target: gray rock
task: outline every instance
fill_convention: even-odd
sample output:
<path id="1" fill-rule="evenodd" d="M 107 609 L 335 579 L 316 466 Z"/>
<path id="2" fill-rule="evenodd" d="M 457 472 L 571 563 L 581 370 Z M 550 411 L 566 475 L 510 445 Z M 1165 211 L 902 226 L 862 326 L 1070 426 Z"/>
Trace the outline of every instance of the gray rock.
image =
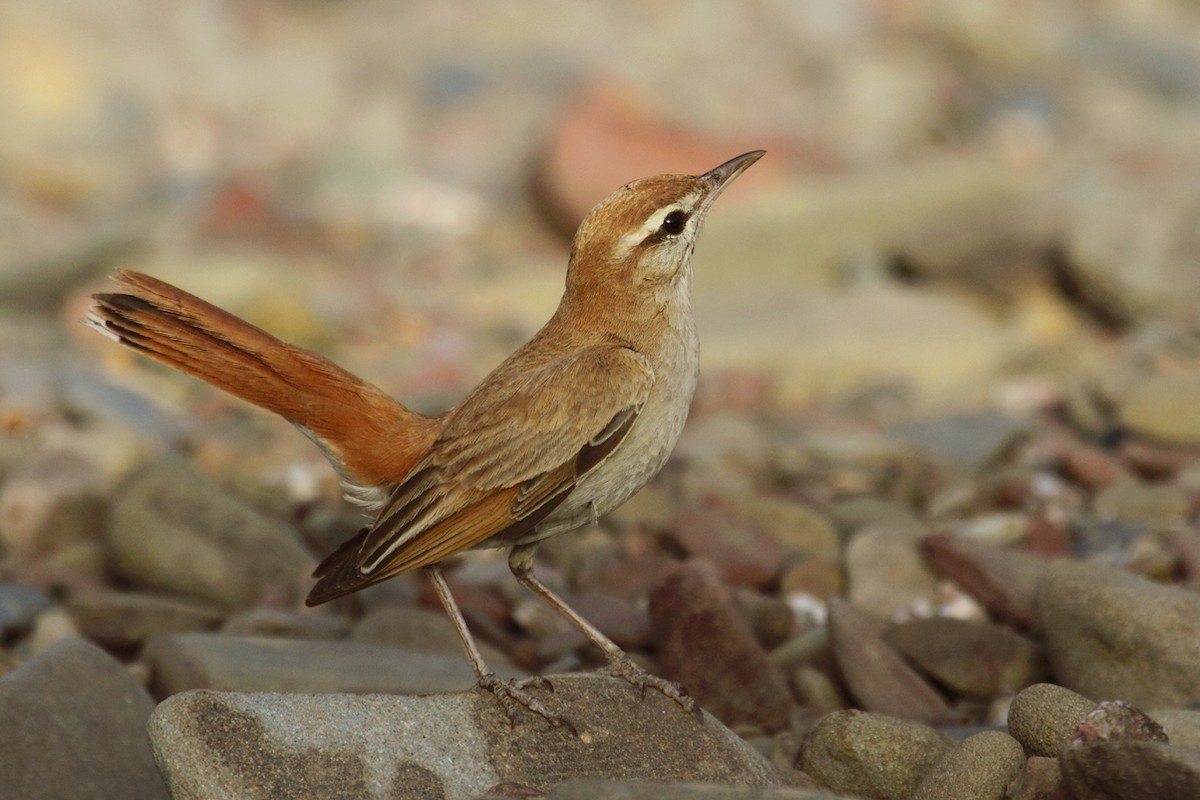
<path id="1" fill-rule="evenodd" d="M 547 800 L 836 800 L 845 796 L 819 791 L 814 789 L 726 787 L 695 783 L 678 783 L 666 784 L 658 782 L 596 778 L 568 780 L 550 789 Z"/>
<path id="2" fill-rule="evenodd" d="M 287 601 L 298 599 L 314 561 L 289 527 L 266 516 L 245 504 L 178 459 L 172 458 L 151 465 L 124 485 L 114 503 L 109 528 L 109 543 L 112 565 L 118 576 L 136 587 L 171 591 L 211 601 L 227 609 L 251 606 L 265 596 Z"/>
<path id="3" fill-rule="evenodd" d="M 1059 751 L 1076 733 L 1079 723 L 1097 705 L 1087 698 L 1057 685 L 1042 683 L 1028 687 L 1017 694 L 1010 705 L 1008 715 L 1008 724 L 1011 735 L 1017 739 L 1030 754 L 1050 757 L 1057 756 Z"/>
<path id="4" fill-rule="evenodd" d="M 1092 564 L 1054 563 L 1040 583 L 1036 600 L 1037 617 L 1053 673 L 1060 684 L 1092 697 L 1123 700 L 1142 707 L 1182 707 L 1200 699 L 1200 594 L 1161 585 L 1122 571 Z"/>
<path id="5" fill-rule="evenodd" d="M 904 622 L 885 631 L 884 638 L 922 672 L 957 693 L 973 697 L 988 698 L 1001 693 L 1013 693 L 1044 677 L 1040 650 L 1033 642 L 1006 628 L 985 622 L 973 622 L 945 617 L 937 617 Z"/>
<path id="6" fill-rule="evenodd" d="M 149 594 L 126 592 L 104 592 L 74 596 L 67 605 L 67 610 L 81 633 L 104 646 L 116 649 L 133 648 L 156 636 L 210 629 L 220 623 L 221 613 L 212 606 L 191 601 Z"/>
<path id="7" fill-rule="evenodd" d="M 771 732 L 787 726 L 793 702 L 783 677 L 770 663 L 728 590 L 722 583 L 711 566 L 702 562 L 687 562 L 665 578 L 650 596 L 650 612 L 660 659 L 667 677 L 684 685 L 699 703 L 727 724 L 754 724 Z"/>
<path id="8" fill-rule="evenodd" d="M 351 640 L 383 644 L 453 656 L 462 656 L 463 650 L 462 643 L 449 618 L 443 611 L 424 608 L 419 606 L 391 603 L 379 605 L 369 610 L 354 626 L 350 634 Z M 476 641 L 485 661 L 495 669 L 509 665 L 511 660 L 501 651 L 485 642 Z"/>
<path id="9" fill-rule="evenodd" d="M 155 756 L 176 800 L 207 800 L 215 796 L 235 796 L 244 800 L 303 798 L 473 798 L 504 782 L 543 790 L 572 778 L 609 777 L 767 787 L 783 784 L 775 768 L 710 716 L 700 721 L 658 692 L 642 693 L 621 680 L 591 676 L 554 676 L 555 691 L 547 701 L 573 722 L 580 736 L 549 727 L 533 715 L 521 715 L 514 727 L 493 696 L 481 691 L 414 697 L 381 696 L 240 694 L 199 691 L 177 695 L 161 703 L 148 726 Z"/>
<path id="10" fill-rule="evenodd" d="M 1186 527 L 1191 514 L 1192 497 L 1184 487 L 1170 484 L 1144 484 L 1132 478 L 1125 478 L 1100 491 L 1093 500 L 1092 513 L 1098 520 L 1105 521 L 1114 520 L 1141 530 L 1160 530 Z"/>
<path id="11" fill-rule="evenodd" d="M 94 798 L 165 799 L 169 795 L 156 769 L 145 735 L 145 726 L 155 704 L 142 687 L 123 666 L 92 644 L 80 639 L 68 639 L 52 645 L 38 656 L 0 678 L 0 719 L 4 720 L 4 732 L 0 736 L 0 794 L 24 800 L 90 800 Z"/>
<path id="12" fill-rule="evenodd" d="M 142 657 L 151 670 L 153 691 L 161 697 L 190 689 L 210 689 L 239 691 L 338 692 L 411 694 L 461 689 L 474 685 L 474 675 L 466 658 L 361 642 L 245 638 L 215 634 L 197 633 L 158 638 L 147 644 Z M 500 665 L 495 665 L 496 672 L 512 676 Z"/>
<path id="13" fill-rule="evenodd" d="M 1000 731 L 985 731 L 968 737 L 942 756 L 923 777 L 911 796 L 911 800 L 1000 800 L 1004 797 L 1007 787 L 1020 772 L 1026 760 L 1023 748 L 1014 738 Z"/>
<path id="14" fill-rule="evenodd" d="M 221 628 L 221 633 L 231 636 L 331 640 L 344 638 L 351 627 L 346 619 L 323 610 L 307 609 L 295 611 L 267 608 L 255 608 L 236 612 L 229 617 Z"/>
<path id="15" fill-rule="evenodd" d="M 836 792 L 886 800 L 907 800 L 923 777 L 952 745 L 948 738 L 927 725 L 878 714 L 849 710 L 825 715 L 806 736 L 797 766 L 822 784 Z"/>
<path id="16" fill-rule="evenodd" d="M 997 458 L 1027 432 L 1029 423 L 995 411 L 941 416 L 897 426 L 890 432 L 896 437 L 914 444 L 922 451 L 955 464 L 976 469 L 981 468 Z"/>
<path id="17" fill-rule="evenodd" d="M 916 719 L 933 720 L 945 717 L 949 712 L 949 706 L 939 693 L 907 664 L 883 639 L 875 622 L 842 600 L 834 599 L 829 603 L 829 634 L 833 654 L 847 688 L 864 708 L 870 711 Z"/>
<path id="18" fill-rule="evenodd" d="M 52 605 L 52 600 L 46 592 L 36 587 L 12 583 L 0 583 L 0 638 L 6 638 L 16 633 L 31 628 L 38 615 Z"/>
<path id="19" fill-rule="evenodd" d="M 1168 798 L 1200 798 L 1200 749 L 1171 745 L 1158 742 L 1125 740 L 1065 748 L 1059 758 L 1065 784 L 1072 796 L 1092 800 L 1164 800 Z"/>

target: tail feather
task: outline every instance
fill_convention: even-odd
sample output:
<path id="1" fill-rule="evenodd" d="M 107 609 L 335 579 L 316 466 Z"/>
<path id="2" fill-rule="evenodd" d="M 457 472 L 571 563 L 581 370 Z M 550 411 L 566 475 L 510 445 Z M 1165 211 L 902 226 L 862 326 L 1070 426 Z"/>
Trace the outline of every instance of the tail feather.
<path id="1" fill-rule="evenodd" d="M 362 486 L 383 486 L 399 482 L 434 441 L 441 427 L 438 419 L 411 411 L 378 389 L 315 353 L 287 344 L 247 322 L 176 287 L 138 272 L 119 271 L 115 277 L 123 292 L 96 294 L 85 324 L 136 351 L 287 418 L 317 442 L 349 481 Z"/>

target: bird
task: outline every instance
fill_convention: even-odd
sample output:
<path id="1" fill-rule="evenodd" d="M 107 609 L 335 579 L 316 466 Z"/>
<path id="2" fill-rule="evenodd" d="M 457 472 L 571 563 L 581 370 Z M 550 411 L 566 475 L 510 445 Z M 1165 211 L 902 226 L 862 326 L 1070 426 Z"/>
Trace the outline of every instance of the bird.
<path id="1" fill-rule="evenodd" d="M 674 174 L 637 179 L 622 186 L 587 213 L 572 241 L 561 302 L 544 326 L 448 411 L 437 415 L 419 413 L 318 354 L 290 344 L 181 289 L 140 272 L 119 269 L 113 276 L 120 291 L 94 294 L 84 323 L 124 346 L 284 417 L 317 444 L 339 474 L 348 499 L 365 507 L 372 521 L 318 563 L 306 605 L 322 604 L 411 570 L 422 570 L 457 631 L 479 686 L 493 693 L 515 726 L 522 707 L 557 726 L 572 726 L 531 689 L 553 688 L 545 678 L 501 679 L 483 660 L 444 577 L 441 562 L 469 548 L 508 547 L 508 567 L 518 582 L 552 606 L 604 654 L 608 672 L 642 689 L 655 688 L 695 714 L 699 707 L 683 687 L 646 671 L 533 574 L 534 554 L 541 540 L 591 523 L 626 501 L 664 466 L 684 427 L 699 375 L 698 339 L 691 306 L 691 254 L 714 199 L 737 177 L 766 153 L 757 149 L 738 156 L 700 175 Z"/>

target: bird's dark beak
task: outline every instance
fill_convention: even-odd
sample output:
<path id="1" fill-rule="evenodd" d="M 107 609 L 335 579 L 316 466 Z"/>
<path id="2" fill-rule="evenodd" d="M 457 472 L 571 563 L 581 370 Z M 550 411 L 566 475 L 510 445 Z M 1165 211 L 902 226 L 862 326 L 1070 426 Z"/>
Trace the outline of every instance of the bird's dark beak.
<path id="1" fill-rule="evenodd" d="M 702 210 L 706 210 L 727 186 L 739 175 L 767 153 L 763 150 L 754 150 L 738 156 L 697 177 L 711 187 L 709 194 L 704 198 Z"/>

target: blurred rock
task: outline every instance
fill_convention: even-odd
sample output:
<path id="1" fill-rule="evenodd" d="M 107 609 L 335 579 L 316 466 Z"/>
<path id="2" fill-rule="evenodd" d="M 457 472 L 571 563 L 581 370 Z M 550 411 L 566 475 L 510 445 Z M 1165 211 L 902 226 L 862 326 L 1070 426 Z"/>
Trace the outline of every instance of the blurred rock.
<path id="1" fill-rule="evenodd" d="M 1200 748 L 1200 710 L 1178 709 L 1156 709 L 1149 712 L 1154 721 L 1161 725 L 1166 732 L 1170 743 L 1189 747 Z"/>
<path id="2" fill-rule="evenodd" d="M 1159 800 L 1163 798 L 1184 798 L 1200 796 L 1200 749 L 1147 741 L 1114 741 L 1066 748 L 1059 758 L 1065 784 L 1072 796 L 1100 800 Z"/>
<path id="3" fill-rule="evenodd" d="M 1192 499 L 1183 488 L 1172 485 L 1150 485 L 1130 479 L 1117 482 L 1098 493 L 1093 501 L 1093 515 L 1099 520 L 1113 520 L 1147 529 L 1172 529 L 1186 526 L 1192 510 Z"/>
<path id="4" fill-rule="evenodd" d="M 704 508 L 692 508 L 684 511 L 671 525 L 671 535 L 689 555 L 708 561 L 718 568 L 726 583 L 736 586 L 761 586 L 776 578 L 787 555 L 785 550 L 774 537 L 769 534 L 760 523 L 728 502 L 709 503 Z"/>
<path id="5" fill-rule="evenodd" d="M 443 611 L 414 606 L 387 604 L 373 607 L 356 623 L 350 633 L 350 639 L 357 641 L 368 642 L 424 651 L 450 656 L 463 655 L 462 643 L 449 618 Z M 486 662 L 495 669 L 512 667 L 507 656 L 486 642 L 476 641 Z"/>
<path id="6" fill-rule="evenodd" d="M 1051 757 L 1057 756 L 1060 749 L 1074 737 L 1080 723 L 1096 704 L 1083 696 L 1057 685 L 1042 683 L 1028 687 L 1017 694 L 1013 699 L 1008 712 L 1008 723 L 1009 731 L 1031 755 Z"/>
<path id="7" fill-rule="evenodd" d="M 668 783 L 600 778 L 590 778 L 565 781 L 553 787 L 546 796 L 550 800 L 838 800 L 843 797 L 814 789 L 725 787 L 696 783 Z"/>
<path id="8" fill-rule="evenodd" d="M 36 587 L 4 582 L 0 582 L 0 639 L 7 640 L 28 630 L 33 624 L 37 616 L 52 605 L 52 600 L 46 592 Z"/>
<path id="9" fill-rule="evenodd" d="M 796 766 L 835 792 L 886 800 L 906 800 L 935 763 L 951 748 L 950 740 L 929 726 L 878 714 L 851 710 L 831 713 L 822 718 L 806 738 Z"/>
<path id="10" fill-rule="evenodd" d="M 89 800 L 103 797 L 142 798 L 168 798 L 167 789 L 155 768 L 144 730 L 155 704 L 135 678 L 122 665 L 95 646 L 78 638 L 59 642 L 16 669 L 0 677 L 0 717 L 5 721 L 4 746 L 0 748 L 0 768 L 5 796 L 30 800 Z"/>
<path id="11" fill-rule="evenodd" d="M 783 782 L 774 767 L 709 716 L 701 724 L 657 691 L 642 694 L 621 680 L 584 676 L 556 676 L 551 705 L 574 723 L 578 738 L 531 715 L 521 715 L 514 727 L 489 692 L 473 691 L 420 697 L 250 694 L 191 691 L 163 702 L 150 722 L 150 738 L 157 760 L 176 800 L 198 800 L 231 791 L 244 800 L 302 798 L 339 795 L 369 798 L 472 800 L 502 782 L 544 790 L 571 778 L 611 774 L 617 764 L 623 777 L 767 787 Z"/>
<path id="12" fill-rule="evenodd" d="M 857 701 L 868 711 L 921 720 L 939 720 L 947 717 L 950 710 L 945 700 L 884 641 L 876 623 L 844 601 L 836 599 L 829 603 L 829 628 L 830 644 L 844 684 Z"/>
<path id="13" fill-rule="evenodd" d="M 854 534 L 845 548 L 844 567 L 847 578 L 849 602 L 857 608 L 877 618 L 890 619 L 914 613 L 928 612 L 935 604 L 936 580 L 920 557 L 919 546 L 923 530 L 879 522 Z"/>
<path id="14" fill-rule="evenodd" d="M 1165 372 L 1148 376 L 1130 385 L 1128 393 L 1120 398 L 1118 411 L 1121 421 L 1134 433 L 1159 442 L 1195 447 L 1200 445 L 1200 372 Z"/>
<path id="15" fill-rule="evenodd" d="M 1004 796 L 1006 800 L 1060 800 L 1061 796 L 1060 785 L 1063 780 L 1057 757 L 1031 756 L 1027 760 L 1019 775 L 1015 778 Z"/>
<path id="16" fill-rule="evenodd" d="M 95 465 L 77 453 L 69 450 L 46 450 L 35 455 L 8 474 L 0 494 L 0 543 L 10 555 L 25 558 L 48 554 L 73 544 L 100 540 L 103 536 L 108 486 L 104 476 Z"/>
<path id="17" fill-rule="evenodd" d="M 755 637 L 763 648 L 768 651 L 783 643 L 792 634 L 793 622 L 793 614 L 787 603 L 779 598 L 762 594 L 748 589 L 734 591 L 734 599 L 738 608 L 749 623 Z"/>
<path id="18" fill-rule="evenodd" d="M 1126 740 L 1168 742 L 1168 736 L 1163 726 L 1138 709 L 1122 701 L 1102 701 L 1082 719 L 1072 742 L 1073 745 L 1084 745 L 1098 742 Z"/>
<path id="19" fill-rule="evenodd" d="M 1025 628 L 1032 627 L 1034 620 L 1034 600 L 1038 585 L 1050 562 L 1042 558 L 1017 551 L 1006 550 L 945 535 L 925 537 L 921 544 L 921 551 L 928 562 L 937 573 L 952 580 L 985 607 L 1000 620 Z"/>
<path id="20" fill-rule="evenodd" d="M 214 606 L 158 595 L 116 591 L 73 596 L 67 605 L 67 610 L 81 632 L 90 639 L 114 650 L 138 647 L 152 637 L 214 628 L 220 623 L 221 614 Z"/>
<path id="21" fill-rule="evenodd" d="M 926 675 L 960 695 L 985 699 L 1000 694 L 1011 694 L 1043 678 L 1045 670 L 1039 648 L 1032 642 L 1008 629 L 985 622 L 973 622 L 945 617 L 906 621 L 887 629 L 883 638 Z"/>
<path id="22" fill-rule="evenodd" d="M 1039 585 L 1036 606 L 1037 619 L 1054 676 L 1062 684 L 1092 697 L 1119 698 L 1142 707 L 1181 707 L 1200 700 L 1200 595 L 1173 587 L 1162 586 L 1118 570 L 1095 565 L 1062 562 L 1051 565 Z"/>
<path id="23" fill-rule="evenodd" d="M 218 634 L 196 633 L 163 637 L 150 641 L 141 655 L 151 673 L 151 688 L 159 698 L 196 688 L 251 692 L 331 692 L 415 694 L 460 689 L 472 686 L 476 680 L 466 657 L 442 655 L 419 650 L 357 642 L 244 638 Z M 496 663 L 496 673 L 511 677 L 513 673 Z"/>
<path id="24" fill-rule="evenodd" d="M 334 640 L 343 638 L 348 634 L 350 626 L 347 620 L 324 611 L 316 611 L 309 609 L 302 611 L 288 611 L 266 608 L 257 608 L 239 611 L 232 614 L 221 628 L 221 634 L 238 637 L 259 637 L 293 639 Z"/>
<path id="25" fill-rule="evenodd" d="M 684 563 L 656 588 L 650 598 L 650 612 L 658 656 L 667 677 L 685 686 L 700 705 L 728 724 L 755 724 L 768 731 L 779 730 L 788 724 L 792 700 L 783 678 L 769 663 L 748 624 L 737 608 L 728 589 L 722 585 L 711 565 L 693 561 Z"/>
<path id="26" fill-rule="evenodd" d="M 980 469 L 997 459 L 1027 433 L 1028 423 L 997 412 L 984 412 L 975 414 L 951 415 L 929 418 L 893 428 L 891 434 L 915 445 L 922 451 L 954 464 L 972 469 Z"/>
<path id="27" fill-rule="evenodd" d="M 1026 759 L 1022 746 L 1008 734 L 998 731 L 985 731 L 968 737 L 941 756 L 925 774 L 911 795 L 911 800 L 981 800 L 1004 797 L 1007 788 L 1024 766 Z"/>
<path id="28" fill-rule="evenodd" d="M 114 502 L 109 525 L 109 543 L 113 567 L 119 577 L 135 586 L 190 595 L 230 609 L 252 605 L 265 597 L 288 603 L 299 598 L 314 562 L 288 526 L 269 518 L 239 501 L 182 461 L 172 458 L 148 466 L 123 486 Z"/>

